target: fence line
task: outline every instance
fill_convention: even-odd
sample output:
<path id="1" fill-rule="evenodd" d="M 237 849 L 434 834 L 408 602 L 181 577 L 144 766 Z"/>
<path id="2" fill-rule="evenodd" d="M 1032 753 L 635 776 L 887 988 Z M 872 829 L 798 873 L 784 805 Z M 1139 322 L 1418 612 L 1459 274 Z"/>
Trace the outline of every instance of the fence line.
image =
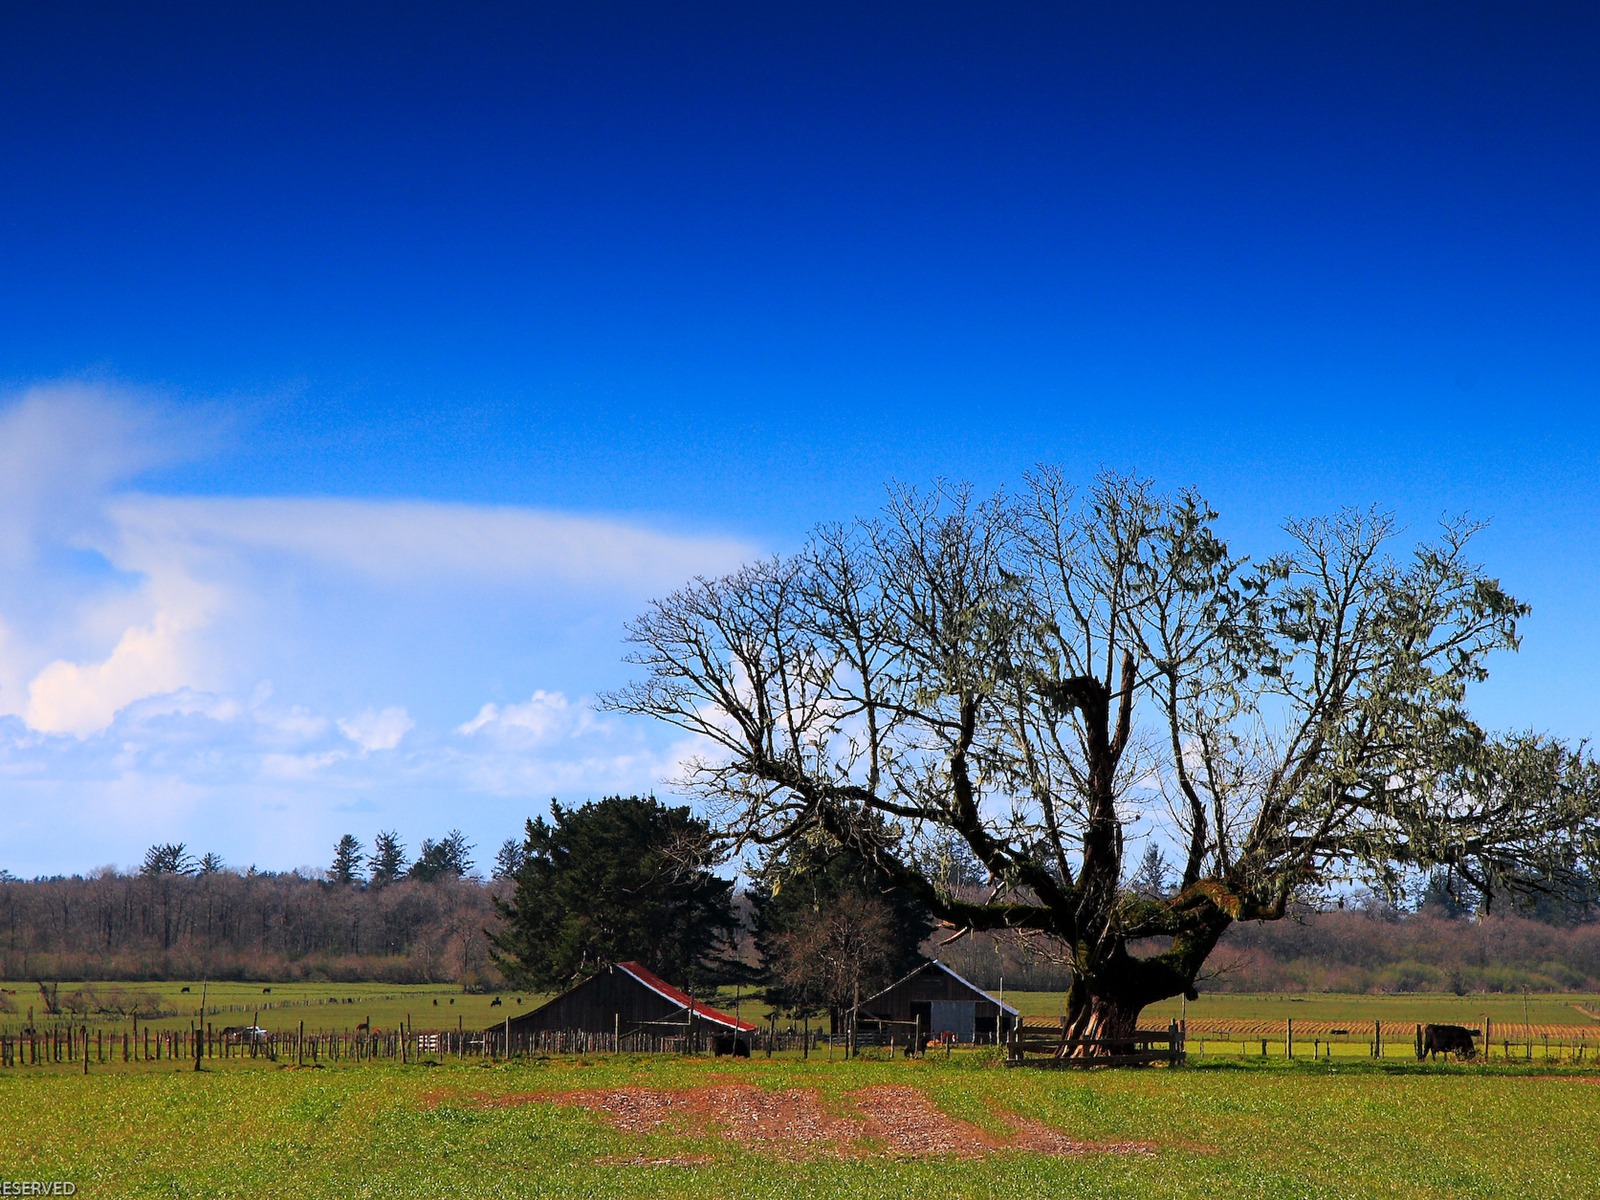
<path id="1" fill-rule="evenodd" d="M 259 1032 L 214 1026 L 153 1029 L 149 1026 L 115 1031 L 64 1022 L 0 1035 L 0 1068 L 55 1064 L 92 1064 L 250 1059 L 310 1066 L 335 1062 L 390 1060 L 419 1063 L 426 1057 L 493 1060 L 537 1054 L 633 1053 L 734 1054 L 736 1038 L 732 1034 L 668 1023 L 625 1031 L 540 1030 L 400 1029 L 388 1031 L 307 1032 L 302 1021 L 297 1029 Z M 819 1046 L 825 1039 L 819 1031 L 808 1034 L 760 1030 L 740 1032 L 737 1037 L 739 1051 L 762 1053 Z"/>
<path id="2" fill-rule="evenodd" d="M 418 1063 L 426 1058 L 495 1060 L 539 1054 L 635 1053 L 646 1054 L 731 1053 L 736 1036 L 697 1024 L 693 1029 L 672 1022 L 609 1032 L 570 1030 L 514 1030 L 507 1024 L 488 1030 L 414 1029 L 307 1032 L 303 1020 L 296 1029 L 269 1032 L 214 1025 L 153 1029 L 147 1024 L 119 1030 L 65 1022 L 0 1034 L 0 1069 L 70 1063 L 86 1071 L 95 1064 L 253 1059 L 301 1065 L 390 1060 Z M 1261 1037 L 1259 1030 L 1195 1032 L 1175 1021 L 1165 1030 L 1139 1030 L 1128 1037 L 1068 1043 L 1061 1025 L 1017 1023 L 1005 1038 L 1007 1065 L 1070 1067 L 1147 1063 L 1180 1064 L 1191 1054 L 1237 1054 L 1241 1058 L 1327 1059 L 1338 1045 L 1344 1058 L 1352 1049 L 1374 1058 L 1411 1057 L 1422 1027 L 1385 1026 L 1379 1021 L 1335 1029 L 1340 1041 L 1323 1032 L 1305 1033 L 1290 1019 L 1281 1032 Z M 1473 1030 L 1479 1055 L 1491 1061 L 1593 1061 L 1600 1037 L 1556 1038 L 1486 1023 Z M 787 1032 L 771 1027 L 738 1033 L 739 1050 L 756 1054 L 821 1047 L 838 1041 L 819 1030 Z M 883 1041 L 883 1035 L 860 1040 L 862 1046 Z"/>

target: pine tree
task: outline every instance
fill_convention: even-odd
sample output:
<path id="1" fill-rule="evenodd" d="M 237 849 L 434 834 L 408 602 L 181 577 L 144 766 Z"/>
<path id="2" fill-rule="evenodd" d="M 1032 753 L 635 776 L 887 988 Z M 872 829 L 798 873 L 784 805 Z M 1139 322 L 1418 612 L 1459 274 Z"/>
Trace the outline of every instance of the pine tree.
<path id="1" fill-rule="evenodd" d="M 407 864 L 406 852 L 397 831 L 381 831 L 375 838 L 373 852 L 369 860 L 371 870 L 370 881 L 372 885 L 380 887 L 398 880 L 405 875 Z"/>
<path id="2" fill-rule="evenodd" d="M 1149 842 L 1146 847 L 1137 867 L 1129 882 L 1129 890 L 1142 899 L 1157 900 L 1166 898 L 1169 893 L 1168 867 L 1163 851 L 1153 842 Z"/>
<path id="3" fill-rule="evenodd" d="M 332 864 L 329 873 L 329 880 L 338 885 L 352 885 L 362 882 L 362 852 L 364 848 L 360 840 L 351 834 L 345 833 L 336 845 Z"/>
<path id="4" fill-rule="evenodd" d="M 522 843 L 515 839 L 509 838 L 503 842 L 496 855 L 492 876 L 495 880 L 514 879 L 522 869 L 526 862 L 526 856 Z"/>
<path id="5" fill-rule="evenodd" d="M 516 984 L 536 988 L 561 988 L 608 962 L 635 960 L 675 983 L 687 986 L 705 985 L 727 972 L 719 954 L 736 926 L 732 911 L 732 884 L 709 871 L 707 827 L 685 808 L 668 808 L 651 797 L 613 797 L 571 809 L 553 803 L 553 821 L 527 821 L 523 863 L 511 901 L 496 901 L 505 926 L 493 939 L 495 964 Z"/>
<path id="6" fill-rule="evenodd" d="M 409 878 L 424 882 L 429 882 L 444 878 L 461 878 L 468 872 L 473 864 L 469 854 L 473 848 L 459 829 L 452 829 L 440 842 L 424 838 L 418 858 L 412 865 L 408 873 Z"/>

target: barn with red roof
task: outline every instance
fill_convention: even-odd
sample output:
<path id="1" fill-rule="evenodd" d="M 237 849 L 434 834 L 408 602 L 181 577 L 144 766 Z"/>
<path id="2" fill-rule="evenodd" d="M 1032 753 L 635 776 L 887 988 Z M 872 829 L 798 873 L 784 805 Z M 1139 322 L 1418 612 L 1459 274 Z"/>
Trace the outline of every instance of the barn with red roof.
<path id="1" fill-rule="evenodd" d="M 666 981 L 635 961 L 613 963 L 536 1009 L 492 1026 L 491 1033 L 509 1032 L 512 1046 L 535 1046 L 546 1040 L 540 1035 L 572 1032 L 610 1036 L 621 1035 L 623 1047 L 649 1048 L 663 1039 L 684 1037 L 692 1031 L 695 1041 L 740 1038 L 755 1032 L 757 1027 L 711 1006 Z"/>

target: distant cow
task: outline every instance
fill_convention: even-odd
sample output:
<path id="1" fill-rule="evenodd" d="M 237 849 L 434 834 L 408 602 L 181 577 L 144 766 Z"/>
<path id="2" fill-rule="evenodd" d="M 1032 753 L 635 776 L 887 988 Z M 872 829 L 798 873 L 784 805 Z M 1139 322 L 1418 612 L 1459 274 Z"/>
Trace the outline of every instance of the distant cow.
<path id="1" fill-rule="evenodd" d="M 502 1006 L 502 1001 L 500 997 L 496 996 L 490 1003 L 490 1007 L 495 1007 Z"/>
<path id="2" fill-rule="evenodd" d="M 1455 1053 L 1463 1057 L 1470 1058 L 1475 1056 L 1476 1048 L 1474 1043 L 1475 1031 L 1462 1026 L 1449 1024 L 1428 1024 L 1423 1027 L 1420 1041 L 1417 1048 L 1419 1060 L 1432 1057 L 1440 1053 L 1448 1054 Z"/>
<path id="3" fill-rule="evenodd" d="M 730 1055 L 737 1058 L 749 1058 L 751 1053 L 747 1039 L 731 1036 L 724 1036 L 718 1035 L 713 1040 L 713 1051 L 715 1056 Z"/>

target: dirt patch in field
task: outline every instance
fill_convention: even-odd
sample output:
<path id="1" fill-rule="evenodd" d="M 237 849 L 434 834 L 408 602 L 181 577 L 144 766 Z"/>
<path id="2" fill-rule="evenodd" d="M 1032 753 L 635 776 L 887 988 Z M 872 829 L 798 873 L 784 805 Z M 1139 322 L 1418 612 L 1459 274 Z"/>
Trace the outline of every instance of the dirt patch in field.
<path id="1" fill-rule="evenodd" d="M 651 1133 L 670 1123 L 690 1128 L 718 1125 L 726 1137 L 745 1142 L 790 1148 L 827 1148 L 851 1142 L 860 1136 L 860 1122 L 835 1116 L 822 1110 L 815 1089 L 767 1091 L 743 1083 L 671 1091 L 637 1088 L 569 1092 L 535 1098 L 602 1112 L 615 1127 L 629 1133 Z"/>
<path id="2" fill-rule="evenodd" d="M 1077 1139 L 1034 1119 L 1000 1114 L 1012 1128 L 1008 1136 L 998 1136 L 941 1112 L 925 1092 L 915 1087 L 886 1085 L 868 1088 L 849 1095 L 857 1114 L 838 1114 L 823 1108 L 817 1089 L 797 1088 L 769 1091 L 741 1083 L 670 1091 L 646 1088 L 619 1088 L 475 1098 L 479 1106 L 500 1108 L 532 1103 L 571 1105 L 600 1113 L 619 1131 L 639 1135 L 663 1131 L 686 1134 L 715 1132 L 732 1141 L 789 1158 L 818 1155 L 981 1158 L 998 1151 L 1021 1150 L 1058 1156 L 1092 1154 L 1153 1154 L 1155 1146 L 1138 1142 L 1103 1143 Z M 672 1165 L 681 1159 L 644 1156 L 611 1156 L 598 1161 L 634 1165 Z M 685 1165 L 695 1156 L 680 1156 Z"/>
<path id="3" fill-rule="evenodd" d="M 857 1105 L 866 1116 L 868 1134 L 898 1157 L 952 1156 L 957 1157 L 981 1157 L 1001 1147 L 1001 1143 L 976 1126 L 950 1117 L 937 1108 L 926 1093 L 914 1087 L 885 1085 L 866 1089 L 855 1094 Z"/>
<path id="4" fill-rule="evenodd" d="M 1070 1138 L 1062 1132 L 1036 1120 L 1009 1115 L 1007 1119 L 1012 1123 L 1015 1131 L 1013 1144 L 1019 1148 L 1057 1156 L 1095 1154 L 1146 1155 L 1154 1154 L 1157 1148 L 1153 1143 L 1134 1141 L 1098 1142 Z M 1191 1144 L 1181 1147 L 1195 1153 L 1215 1153 L 1214 1147 Z"/>

